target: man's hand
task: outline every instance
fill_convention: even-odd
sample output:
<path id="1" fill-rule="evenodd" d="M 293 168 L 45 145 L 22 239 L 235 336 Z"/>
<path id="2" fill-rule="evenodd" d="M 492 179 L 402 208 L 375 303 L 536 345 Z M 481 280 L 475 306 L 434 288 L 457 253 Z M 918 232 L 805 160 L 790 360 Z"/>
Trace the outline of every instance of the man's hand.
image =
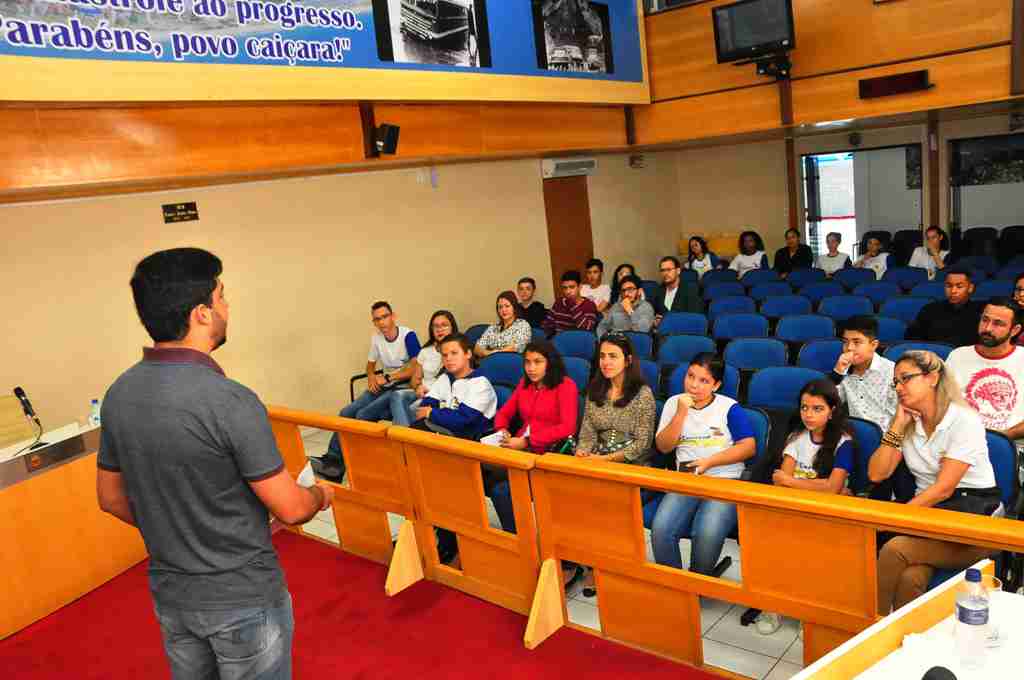
<path id="1" fill-rule="evenodd" d="M 621 299 L 621 304 L 624 310 L 628 314 L 632 314 L 634 310 L 632 302 L 626 298 Z"/>
<path id="2" fill-rule="evenodd" d="M 417 420 L 422 419 L 428 419 L 432 411 L 432 407 L 427 406 L 418 408 L 416 412 Z"/>
<path id="3" fill-rule="evenodd" d="M 379 394 L 382 390 L 383 386 L 387 384 L 387 382 L 382 374 L 371 373 L 368 378 L 368 389 L 373 394 Z"/>
<path id="4" fill-rule="evenodd" d="M 854 354 L 851 350 L 840 354 L 833 370 L 837 373 L 844 374 L 848 371 L 853 362 Z"/>
<path id="5" fill-rule="evenodd" d="M 335 493 L 333 486 L 330 485 L 324 482 L 317 482 L 316 486 L 319 487 L 323 498 L 320 508 L 320 512 L 329 509 L 332 505 Z"/>

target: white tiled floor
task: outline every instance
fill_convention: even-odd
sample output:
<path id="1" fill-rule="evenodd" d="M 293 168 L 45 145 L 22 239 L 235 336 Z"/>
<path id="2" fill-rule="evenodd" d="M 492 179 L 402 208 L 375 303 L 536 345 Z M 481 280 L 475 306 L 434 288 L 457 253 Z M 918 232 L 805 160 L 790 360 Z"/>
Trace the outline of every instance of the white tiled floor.
<path id="1" fill-rule="evenodd" d="M 802 668 L 803 642 L 798 635 L 799 623 L 791 619 L 783 619 L 783 627 L 773 635 L 763 636 L 758 633 L 754 625 L 740 626 L 740 618 L 745 608 L 710 599 L 701 599 L 701 613 L 705 663 L 742 675 L 761 680 L 788 680 Z M 600 631 L 600 618 L 597 597 L 587 598 L 582 595 L 582 581 L 567 592 L 567 610 L 571 623 Z M 304 530 L 323 539 L 338 543 L 332 511 L 324 511 L 304 526 Z M 323 455 L 330 438 L 330 433 L 315 430 L 304 437 L 307 455 Z M 732 556 L 733 564 L 723 575 L 725 579 L 740 582 L 741 570 L 738 544 L 730 538 L 725 545 L 722 554 Z M 393 538 L 397 538 L 398 530 L 405 518 L 389 513 L 389 522 Z M 690 543 L 686 540 L 679 542 L 684 566 L 689 563 Z M 487 499 L 488 515 L 491 527 L 501 528 L 489 498 Z M 649 532 L 646 532 L 648 560 L 653 561 Z"/>

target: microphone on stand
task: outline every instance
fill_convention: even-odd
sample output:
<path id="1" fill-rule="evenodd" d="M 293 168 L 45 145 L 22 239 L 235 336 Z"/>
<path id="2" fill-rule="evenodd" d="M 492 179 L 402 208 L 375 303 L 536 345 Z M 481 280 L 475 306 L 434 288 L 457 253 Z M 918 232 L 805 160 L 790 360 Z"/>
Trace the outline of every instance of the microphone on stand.
<path id="1" fill-rule="evenodd" d="M 13 393 L 19 401 L 27 418 L 31 419 L 37 425 L 38 433 L 34 442 L 17 453 L 15 456 L 19 455 L 26 450 L 32 450 L 48 445 L 41 441 L 43 433 L 43 428 L 40 420 L 26 394 L 22 387 L 18 386 L 14 388 Z"/>

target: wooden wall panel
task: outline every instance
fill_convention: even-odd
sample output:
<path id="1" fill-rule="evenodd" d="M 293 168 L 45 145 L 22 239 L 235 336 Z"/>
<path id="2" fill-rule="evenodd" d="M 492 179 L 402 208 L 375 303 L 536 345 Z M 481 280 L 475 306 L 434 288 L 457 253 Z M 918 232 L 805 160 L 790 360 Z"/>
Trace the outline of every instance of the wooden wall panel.
<path id="1" fill-rule="evenodd" d="M 753 66 L 740 67 L 717 63 L 711 14 L 712 8 L 735 0 L 717 0 L 646 17 L 646 37 L 652 102 L 703 93 L 760 84 L 770 80 L 757 76 Z"/>
<path id="2" fill-rule="evenodd" d="M 322 105 L 271 105 L 258 107 L 221 105 L 87 108 L 0 108 L 0 169 L 0 193 L 37 189 L 118 182 L 135 182 L 233 174 L 262 173 L 355 162 L 363 159 L 362 135 L 358 107 L 353 104 Z"/>
<path id="3" fill-rule="evenodd" d="M 779 88 L 773 84 L 764 86 L 730 91 L 660 103 L 645 107 L 634 107 L 637 145 L 646 145 L 741 134 L 781 128 Z"/>
<path id="4" fill-rule="evenodd" d="M 1003 46 L 907 63 L 793 81 L 794 123 L 800 124 L 896 114 L 1009 99 L 1010 75 L 1010 46 Z M 865 100 L 859 98 L 858 79 L 890 75 L 928 68 L 933 88 L 922 92 Z"/>
<path id="5" fill-rule="evenodd" d="M 875 5 L 871 0 L 794 0 L 796 47 L 793 53 L 794 77 L 834 72 L 905 60 L 1010 41 L 1012 0 L 903 0 Z"/>

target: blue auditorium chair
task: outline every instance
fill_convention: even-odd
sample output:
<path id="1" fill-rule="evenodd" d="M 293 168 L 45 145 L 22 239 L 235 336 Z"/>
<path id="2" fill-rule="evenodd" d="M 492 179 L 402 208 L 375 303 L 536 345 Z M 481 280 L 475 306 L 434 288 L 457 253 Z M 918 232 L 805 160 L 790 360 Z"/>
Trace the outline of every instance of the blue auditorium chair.
<path id="1" fill-rule="evenodd" d="M 761 304 L 760 313 L 770 319 L 777 319 L 786 316 L 795 315 L 812 314 L 812 303 L 808 298 L 798 295 L 782 295 L 784 296 L 769 297 Z"/>
<path id="2" fill-rule="evenodd" d="M 705 273 L 701 279 L 701 285 L 705 288 L 713 284 L 720 283 L 728 283 L 737 282 L 737 274 L 735 270 L 729 269 L 714 269 Z"/>
<path id="3" fill-rule="evenodd" d="M 803 368 L 807 368 L 820 371 L 827 374 L 832 371 L 843 349 L 843 341 L 836 339 L 830 340 L 812 340 L 801 347 L 797 359 L 796 366 Z"/>
<path id="4" fill-rule="evenodd" d="M 659 348 L 658 357 L 658 363 L 663 366 L 681 364 L 687 364 L 698 354 L 704 352 L 714 352 L 716 348 L 715 342 L 710 337 L 694 335 L 675 335 L 667 338 Z"/>
<path id="5" fill-rule="evenodd" d="M 770 367 L 787 365 L 787 347 L 782 341 L 772 338 L 744 337 L 731 340 L 726 346 L 723 356 L 725 362 L 742 370 L 753 370 Z"/>
<path id="6" fill-rule="evenodd" d="M 843 321 L 855 315 L 870 315 L 874 313 L 874 306 L 870 298 L 860 295 L 840 295 L 823 298 L 819 305 L 818 314 L 829 317 L 836 321 Z"/>
<path id="7" fill-rule="evenodd" d="M 656 296 L 659 288 L 659 283 L 651 280 L 642 280 L 641 285 L 646 300 L 652 303 Z"/>
<path id="8" fill-rule="evenodd" d="M 531 342 L 541 342 L 546 340 L 546 335 L 544 331 L 540 328 L 532 328 L 531 337 Z"/>
<path id="9" fill-rule="evenodd" d="M 889 359 L 895 362 L 907 351 L 920 350 L 930 351 L 936 354 L 944 361 L 954 348 L 952 345 L 941 343 L 923 342 L 915 341 L 909 341 L 893 345 L 887 348 L 884 353 L 885 358 Z"/>
<path id="10" fill-rule="evenodd" d="M 910 296 L 898 296 L 885 301 L 879 311 L 880 315 L 901 320 L 909 324 L 913 322 L 922 308 L 934 300 L 927 298 L 922 298 Z"/>
<path id="11" fill-rule="evenodd" d="M 792 294 L 792 288 L 789 283 L 781 281 L 775 281 L 771 282 L 763 282 L 753 286 L 750 288 L 749 295 L 758 302 L 762 302 L 766 299 L 773 296 L 782 296 Z M 765 271 L 763 270 L 754 270 L 757 271 Z"/>
<path id="12" fill-rule="evenodd" d="M 856 495 L 861 495 L 865 493 L 869 485 L 869 480 L 867 472 L 869 459 L 881 444 L 882 429 L 876 424 L 870 421 L 850 416 L 848 420 L 853 432 L 853 438 L 855 445 L 855 464 L 854 469 L 849 478 L 849 488 Z"/>
<path id="13" fill-rule="evenodd" d="M 554 337 L 553 344 L 563 357 L 576 357 L 588 360 L 592 359 L 595 353 L 597 340 L 595 334 L 589 331 L 575 330 L 567 330 L 559 333 Z"/>
<path id="14" fill-rule="evenodd" d="M 563 360 L 567 374 L 581 392 L 585 390 L 589 382 L 590 378 L 591 366 L 589 361 L 576 357 L 564 357 Z"/>
<path id="15" fill-rule="evenodd" d="M 848 290 L 852 291 L 859 285 L 866 283 L 873 282 L 877 280 L 873 270 L 865 268 L 851 268 L 853 267 L 840 270 L 833 274 L 832 281 L 839 283 Z"/>
<path id="16" fill-rule="evenodd" d="M 662 336 L 678 334 L 706 335 L 708 328 L 708 319 L 705 315 L 691 312 L 669 312 L 662 319 L 658 327 L 658 334 Z"/>
<path id="17" fill-rule="evenodd" d="M 726 283 L 720 283 L 706 284 L 704 288 L 703 297 L 705 301 L 712 301 L 719 298 L 731 296 L 742 296 L 746 295 L 746 289 L 740 282 L 728 282 Z"/>
<path id="18" fill-rule="evenodd" d="M 996 280 L 977 282 L 973 298 L 979 300 L 985 300 L 997 297 L 1013 297 L 1014 282 L 1010 281 Z"/>
<path id="19" fill-rule="evenodd" d="M 726 340 L 741 337 L 768 337 L 768 319 L 759 314 L 741 313 L 723 315 L 715 319 L 711 336 L 717 340 Z"/>
<path id="20" fill-rule="evenodd" d="M 797 288 L 813 283 L 823 282 L 826 281 L 826 274 L 824 270 L 817 268 L 802 268 L 791 271 L 786 280 L 792 287 Z"/>
<path id="21" fill-rule="evenodd" d="M 781 318 L 776 329 L 775 337 L 789 343 L 802 343 L 817 339 L 832 339 L 836 337 L 835 322 L 828 316 L 808 314 L 787 316 Z"/>
<path id="22" fill-rule="evenodd" d="M 901 342 L 905 339 L 905 335 L 908 324 L 901 320 L 882 316 L 878 316 L 876 319 L 878 323 L 878 341 L 887 345 L 894 343 Z"/>
<path id="23" fill-rule="evenodd" d="M 512 389 L 503 385 L 495 385 L 493 386 L 497 399 L 497 408 L 500 409 L 507 403 L 511 396 L 513 391 Z"/>
<path id="24" fill-rule="evenodd" d="M 904 290 L 911 290 L 915 285 L 929 281 L 927 269 L 915 267 L 894 267 L 886 270 L 881 281 L 894 283 Z"/>
<path id="25" fill-rule="evenodd" d="M 754 298 L 746 296 L 728 296 L 730 297 L 718 298 L 709 304 L 708 317 L 711 321 L 724 314 L 737 313 L 757 313 L 757 305 Z"/>
<path id="26" fill-rule="evenodd" d="M 825 377 L 823 372 L 805 368 L 789 366 L 766 368 L 754 373 L 750 382 L 747 405 L 768 409 L 793 410 L 797 408 L 799 392 L 808 382 Z"/>
<path id="27" fill-rule="evenodd" d="M 760 284 L 774 282 L 780 282 L 781 280 L 777 272 L 771 269 L 756 269 L 747 272 L 741 279 L 742 284 L 747 288 L 751 288 Z"/>
<path id="28" fill-rule="evenodd" d="M 640 363 L 641 372 L 648 385 L 656 396 L 661 394 L 660 389 L 660 380 L 659 367 L 655 362 L 648 360 L 641 360 Z"/>
<path id="29" fill-rule="evenodd" d="M 911 289 L 910 296 L 928 298 L 932 300 L 941 300 L 945 299 L 945 285 L 943 281 L 929 281 L 929 282 L 918 284 Z"/>
<path id="30" fill-rule="evenodd" d="M 888 299 L 902 294 L 902 289 L 894 283 L 887 281 L 878 281 L 861 284 L 853 289 L 853 294 L 868 297 L 875 306 L 879 307 Z"/>
<path id="31" fill-rule="evenodd" d="M 470 342 L 474 347 L 480 338 L 489 326 L 489 324 L 477 324 L 471 326 L 463 332 L 464 334 Z"/>
<path id="32" fill-rule="evenodd" d="M 956 265 L 962 267 L 966 267 L 967 269 L 985 272 L 989 277 L 997 273 L 1000 267 L 998 261 L 995 257 L 988 255 L 974 255 L 965 257 L 956 260 Z"/>
<path id="33" fill-rule="evenodd" d="M 637 357 L 647 360 L 651 359 L 653 355 L 653 340 L 650 334 L 638 332 L 625 332 L 624 334 L 631 342 Z"/>
<path id="34" fill-rule="evenodd" d="M 812 304 L 818 304 L 822 299 L 826 297 L 842 295 L 846 292 L 841 284 L 831 280 L 831 282 L 812 283 L 799 289 L 798 294 L 806 297 L 811 300 Z"/>
<path id="35" fill-rule="evenodd" d="M 523 376 L 523 356 L 516 352 L 497 352 L 486 357 L 480 362 L 478 370 L 494 385 L 504 385 L 512 388 L 516 387 Z"/>

